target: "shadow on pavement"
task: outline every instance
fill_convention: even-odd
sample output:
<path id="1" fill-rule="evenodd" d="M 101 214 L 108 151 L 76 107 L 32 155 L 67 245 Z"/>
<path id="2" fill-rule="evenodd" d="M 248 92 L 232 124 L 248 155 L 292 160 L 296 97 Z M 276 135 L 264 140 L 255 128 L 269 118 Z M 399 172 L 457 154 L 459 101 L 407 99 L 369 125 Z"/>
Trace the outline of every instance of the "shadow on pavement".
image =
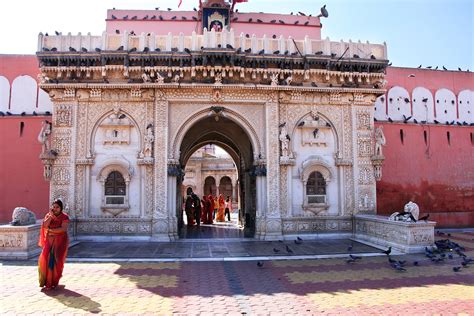
<path id="1" fill-rule="evenodd" d="M 71 308 L 77 309 L 81 309 L 87 312 L 92 313 L 101 313 L 101 305 L 93 300 L 91 298 L 71 290 L 67 289 L 62 285 L 58 285 L 60 286 L 55 290 L 43 291 L 44 294 L 57 300 L 64 305 Z"/>

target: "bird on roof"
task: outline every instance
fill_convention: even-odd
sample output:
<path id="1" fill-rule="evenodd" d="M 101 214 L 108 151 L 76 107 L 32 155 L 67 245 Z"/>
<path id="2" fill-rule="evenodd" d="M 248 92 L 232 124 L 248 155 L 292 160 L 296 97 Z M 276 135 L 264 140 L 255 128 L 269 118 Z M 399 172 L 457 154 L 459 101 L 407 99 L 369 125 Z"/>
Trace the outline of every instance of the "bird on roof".
<path id="1" fill-rule="evenodd" d="M 282 24 L 284 24 L 286 23 L 282 20 L 280 20 L 278 21 Z"/>
<path id="2" fill-rule="evenodd" d="M 156 15 L 154 15 L 149 19 L 154 20 L 156 19 Z"/>
<path id="3" fill-rule="evenodd" d="M 252 22 L 253 20 L 254 19 L 250 18 L 249 17 L 248 22 Z"/>
<path id="4" fill-rule="evenodd" d="M 115 32 L 116 34 L 120 34 L 120 30 L 118 29 L 116 29 Z"/>
<path id="5" fill-rule="evenodd" d="M 193 16 L 192 15 L 192 19 L 195 21 L 199 20 L 196 18 L 198 17 Z"/>
<path id="6" fill-rule="evenodd" d="M 232 19 L 232 22 L 234 22 L 238 20 L 238 17 L 236 17 Z"/>
<path id="7" fill-rule="evenodd" d="M 81 47 L 81 51 L 84 52 L 88 52 L 88 51 L 85 47 Z"/>
<path id="8" fill-rule="evenodd" d="M 171 8 L 167 8 L 168 11 L 172 11 L 172 9 Z"/>
<path id="9" fill-rule="evenodd" d="M 295 25 L 299 24 L 299 21 L 298 20 L 294 22 L 294 26 Z"/>
<path id="10" fill-rule="evenodd" d="M 273 23 L 271 24 L 276 23 L 276 20 L 275 19 L 273 20 L 271 20 L 270 23 Z"/>
<path id="11" fill-rule="evenodd" d="M 263 23 L 264 22 L 260 19 L 257 19 L 258 24 L 259 23 Z"/>
<path id="12" fill-rule="evenodd" d="M 61 33 L 57 31 L 55 31 L 55 35 L 59 36 L 60 34 L 61 36 Z"/>
<path id="13" fill-rule="evenodd" d="M 118 18 L 114 15 L 111 15 L 112 19 L 114 19 L 114 20 Z"/>
<path id="14" fill-rule="evenodd" d="M 149 18 L 149 15 L 146 15 L 141 19 L 146 20 Z"/>
<path id="15" fill-rule="evenodd" d="M 178 16 L 173 16 L 171 19 L 171 20 L 175 20 L 177 17 Z"/>
<path id="16" fill-rule="evenodd" d="M 306 27 L 309 23 L 309 21 L 306 21 L 304 24 Z"/>
<path id="17" fill-rule="evenodd" d="M 306 14 L 302 12 L 299 11 L 298 14 L 300 14 L 302 16 L 306 16 Z"/>
<path id="18" fill-rule="evenodd" d="M 184 16 L 182 16 L 182 20 L 186 20 L 188 19 Z"/>
<path id="19" fill-rule="evenodd" d="M 128 15 L 126 15 L 122 18 L 125 20 L 129 19 L 128 18 Z"/>

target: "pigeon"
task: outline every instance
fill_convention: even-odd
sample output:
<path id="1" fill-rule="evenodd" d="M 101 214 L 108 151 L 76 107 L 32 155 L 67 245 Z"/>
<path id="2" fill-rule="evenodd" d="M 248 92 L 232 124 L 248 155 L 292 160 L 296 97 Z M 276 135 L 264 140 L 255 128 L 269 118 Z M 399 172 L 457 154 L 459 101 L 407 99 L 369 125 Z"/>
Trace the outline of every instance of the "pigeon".
<path id="1" fill-rule="evenodd" d="M 281 128 L 285 126 L 286 124 L 286 122 L 284 122 L 278 126 L 280 127 L 278 128 Z"/>
<path id="2" fill-rule="evenodd" d="M 419 262 L 418 261 L 414 261 L 413 264 L 415 266 L 419 266 Z"/>
<path id="3" fill-rule="evenodd" d="M 458 267 L 453 267 L 453 271 L 455 272 L 459 272 L 461 270 L 461 266 L 456 266 Z"/>
<path id="4" fill-rule="evenodd" d="M 427 221 L 430 215 L 431 214 L 426 214 L 428 215 L 423 216 L 418 219 L 418 221 L 425 220 L 423 221 Z"/>
<path id="5" fill-rule="evenodd" d="M 398 271 L 402 272 L 406 271 L 406 269 L 402 267 L 402 266 L 397 263 L 391 263 L 392 268 L 393 268 Z"/>
<path id="6" fill-rule="evenodd" d="M 299 241 L 303 241 L 303 239 L 298 236 L 297 237 L 298 242 Z"/>
<path id="7" fill-rule="evenodd" d="M 258 261 L 257 264 L 258 267 L 261 268 L 264 266 L 264 263 L 260 261 Z"/>
<path id="8" fill-rule="evenodd" d="M 276 253 L 280 252 L 280 250 L 276 248 L 273 248 L 273 252 Z"/>
<path id="9" fill-rule="evenodd" d="M 286 251 L 291 254 L 293 253 L 293 250 L 290 248 L 288 247 L 290 246 L 286 245 Z"/>
<path id="10" fill-rule="evenodd" d="M 306 121 L 302 121 L 296 126 L 300 127 L 304 126 L 305 122 Z"/>
<path id="11" fill-rule="evenodd" d="M 319 129 L 317 128 L 313 130 L 313 135 L 315 139 L 319 131 Z"/>
<path id="12" fill-rule="evenodd" d="M 121 119 L 123 119 L 127 116 L 125 114 L 121 114 L 118 118 Z"/>
<path id="13" fill-rule="evenodd" d="M 442 66 L 443 70 L 447 71 L 448 69 L 444 66 Z"/>
<path id="14" fill-rule="evenodd" d="M 363 258 L 361 256 L 357 256 L 350 254 L 349 257 L 354 260 L 359 260 Z"/>
<path id="15" fill-rule="evenodd" d="M 315 82 L 311 82 L 311 86 L 314 87 L 318 87 L 316 83 Z"/>
<path id="16" fill-rule="evenodd" d="M 389 255 L 391 253 L 392 247 L 390 247 L 392 246 L 388 247 L 388 249 L 384 251 L 381 252 L 387 255 Z"/>

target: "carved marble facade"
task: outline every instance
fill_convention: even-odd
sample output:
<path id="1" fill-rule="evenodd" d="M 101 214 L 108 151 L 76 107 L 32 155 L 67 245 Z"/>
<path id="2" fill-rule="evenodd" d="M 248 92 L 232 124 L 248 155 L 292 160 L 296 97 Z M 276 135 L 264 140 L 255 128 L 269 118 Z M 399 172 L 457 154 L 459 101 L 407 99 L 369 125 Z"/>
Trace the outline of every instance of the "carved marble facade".
<path id="1" fill-rule="evenodd" d="M 73 66 L 58 67 L 51 51 L 38 54 L 44 75 L 55 81 L 41 84 L 53 101 L 52 140 L 51 148 L 58 153 L 51 162 L 51 199 L 61 196 L 73 220 L 76 237 L 93 238 L 97 236 L 146 237 L 155 240 L 173 240 L 177 238 L 181 219 L 183 169 L 192 153 L 206 144 L 213 143 L 227 149 L 236 164 L 240 199 L 249 236 L 261 239 L 278 239 L 296 233 L 349 233 L 352 229 L 354 215 L 360 213 L 375 214 L 376 204 L 374 165 L 374 105 L 376 97 L 385 91 L 373 87 L 373 83 L 384 78 L 385 60 L 368 60 L 372 68 L 346 61 L 347 67 L 342 69 L 340 64 L 331 64 L 329 69 L 321 69 L 319 63 L 308 64 L 306 69 L 281 69 L 268 59 L 269 68 L 249 68 L 243 61 L 237 67 L 223 51 L 218 63 L 229 62 L 228 66 L 198 66 L 186 60 L 180 66 L 178 58 L 189 59 L 189 55 L 178 55 L 177 67 L 132 65 L 127 52 L 119 52 L 119 58 L 124 57 L 124 65 L 107 64 L 107 52 L 98 61 L 106 65 L 86 67 L 89 76 L 85 77 Z M 202 63 L 217 56 L 202 50 L 190 56 Z M 349 77 L 343 70 L 352 68 Z M 266 63 L 265 58 L 255 63 Z M 67 74 L 76 78 L 69 81 Z M 166 58 L 155 52 L 158 58 Z"/>

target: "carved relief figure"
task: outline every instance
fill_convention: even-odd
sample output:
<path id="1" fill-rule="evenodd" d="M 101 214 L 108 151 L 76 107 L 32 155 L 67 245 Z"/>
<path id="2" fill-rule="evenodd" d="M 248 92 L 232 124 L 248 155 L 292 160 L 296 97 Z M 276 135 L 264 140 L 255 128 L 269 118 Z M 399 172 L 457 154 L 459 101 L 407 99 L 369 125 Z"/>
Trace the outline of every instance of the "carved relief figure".
<path id="1" fill-rule="evenodd" d="M 51 132 L 51 124 L 49 121 L 45 120 L 42 123 L 42 128 L 38 136 L 38 140 L 42 145 L 42 154 L 47 154 L 50 148 L 49 139 Z"/>
<path id="2" fill-rule="evenodd" d="M 386 140 L 383 131 L 383 126 L 380 126 L 376 128 L 375 133 L 375 155 L 378 156 L 382 156 L 382 145 L 383 147 L 386 143 Z"/>
<path id="3" fill-rule="evenodd" d="M 281 145 L 281 156 L 284 157 L 289 157 L 289 144 L 290 138 L 286 127 L 286 123 L 283 123 L 281 129 L 280 133 L 279 138 Z"/>
<path id="4" fill-rule="evenodd" d="M 144 148 L 143 153 L 145 158 L 149 158 L 152 157 L 152 148 L 154 140 L 153 129 L 152 131 L 152 126 L 148 126 L 146 130 L 146 134 L 144 137 Z"/>

